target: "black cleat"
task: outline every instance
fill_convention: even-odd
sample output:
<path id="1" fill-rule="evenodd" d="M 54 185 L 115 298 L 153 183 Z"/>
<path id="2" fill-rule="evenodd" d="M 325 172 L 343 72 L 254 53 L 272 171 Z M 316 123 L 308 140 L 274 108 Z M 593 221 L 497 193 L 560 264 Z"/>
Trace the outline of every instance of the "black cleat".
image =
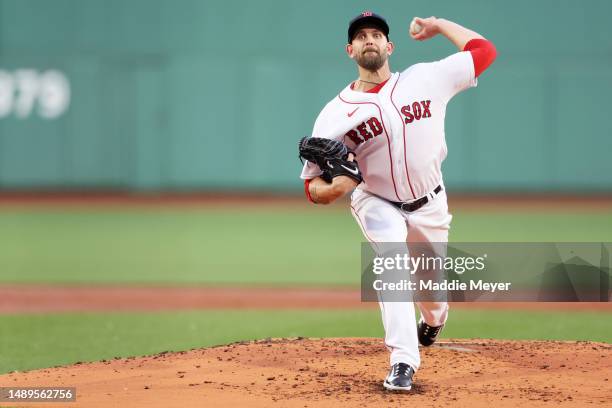
<path id="1" fill-rule="evenodd" d="M 403 391 L 407 391 L 411 390 L 412 384 L 412 378 L 414 374 L 414 371 L 411 366 L 405 363 L 397 363 L 392 366 L 388 375 L 383 384 L 384 387 L 389 390 Z"/>
<path id="2" fill-rule="evenodd" d="M 417 327 L 418 337 L 419 343 L 424 346 L 430 346 L 435 343 L 439 334 L 444 326 L 444 325 L 439 326 L 435 327 L 430 326 L 423 321 L 420 321 Z"/>

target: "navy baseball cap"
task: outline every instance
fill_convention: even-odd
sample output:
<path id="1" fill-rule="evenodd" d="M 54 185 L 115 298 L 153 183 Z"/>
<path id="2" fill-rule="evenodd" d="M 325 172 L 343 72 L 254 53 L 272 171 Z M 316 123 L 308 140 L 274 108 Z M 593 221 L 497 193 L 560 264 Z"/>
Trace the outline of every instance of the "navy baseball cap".
<path id="1" fill-rule="evenodd" d="M 356 33 L 360 29 L 365 27 L 376 28 L 383 32 L 388 39 L 389 27 L 385 19 L 381 16 L 371 11 L 364 11 L 350 21 L 348 29 L 348 43 L 350 44 Z"/>

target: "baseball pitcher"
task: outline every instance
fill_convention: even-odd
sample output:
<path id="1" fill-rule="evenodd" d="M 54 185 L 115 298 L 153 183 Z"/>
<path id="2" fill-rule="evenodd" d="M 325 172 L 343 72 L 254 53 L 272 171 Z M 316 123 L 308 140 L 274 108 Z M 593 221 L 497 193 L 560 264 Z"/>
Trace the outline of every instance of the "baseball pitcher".
<path id="1" fill-rule="evenodd" d="M 353 216 L 370 244 L 400 242 L 447 243 L 451 216 L 448 211 L 447 198 L 440 165 L 447 155 L 444 121 L 447 104 L 459 92 L 477 85 L 477 78 L 496 58 L 496 50 L 492 43 L 477 33 L 442 18 L 414 18 L 408 33 L 413 40 L 424 41 L 441 34 L 454 44 L 460 51 L 439 61 L 415 64 L 399 72 L 390 72 L 389 57 L 395 52 L 395 45 L 389 39 L 389 27 L 384 17 L 366 10 L 349 22 L 346 54 L 356 62 L 358 76 L 324 107 L 316 120 L 311 137 L 300 140 L 300 155 L 306 160 L 301 176 L 305 181 L 305 193 L 311 202 L 321 204 L 330 203 L 352 191 L 350 206 Z M 448 317 L 448 305 L 445 301 L 417 302 L 420 318 L 417 325 L 413 302 L 381 302 L 380 306 L 385 333 L 385 343 L 390 351 L 390 370 L 383 384 L 385 388 L 393 390 L 411 390 L 414 375 L 420 364 L 418 345 L 429 346 L 435 342 Z"/>

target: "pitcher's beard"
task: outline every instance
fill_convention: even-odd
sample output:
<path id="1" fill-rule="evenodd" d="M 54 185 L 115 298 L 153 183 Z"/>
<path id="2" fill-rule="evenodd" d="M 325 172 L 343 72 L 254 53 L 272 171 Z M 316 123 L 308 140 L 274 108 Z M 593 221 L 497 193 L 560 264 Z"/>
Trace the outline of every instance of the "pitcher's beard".
<path id="1" fill-rule="evenodd" d="M 364 69 L 373 72 L 379 71 L 378 70 L 383 67 L 387 59 L 387 55 L 385 54 L 370 52 L 363 54 L 359 54 L 356 58 L 356 63 Z"/>

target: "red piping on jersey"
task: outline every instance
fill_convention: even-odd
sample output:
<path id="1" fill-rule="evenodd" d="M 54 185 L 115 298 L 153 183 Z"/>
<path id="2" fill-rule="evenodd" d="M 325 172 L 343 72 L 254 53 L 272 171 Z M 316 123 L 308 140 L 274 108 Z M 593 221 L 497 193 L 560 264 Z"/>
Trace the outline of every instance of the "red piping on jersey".
<path id="1" fill-rule="evenodd" d="M 464 47 L 462 51 L 469 51 L 472 55 L 473 63 L 474 65 L 475 77 L 477 77 L 489 67 L 495 59 L 497 54 L 496 49 L 493 43 L 485 39 L 478 38 L 469 40 Z"/>
<path id="2" fill-rule="evenodd" d="M 308 179 L 304 181 L 304 185 L 305 193 L 307 198 L 311 203 L 315 203 L 315 202 L 312 198 L 309 191 L 309 185 L 312 179 Z"/>
<path id="3" fill-rule="evenodd" d="M 390 94 L 390 100 L 397 112 L 399 117 L 402 124 L 403 137 L 404 151 L 404 160 L 407 179 L 413 198 L 415 199 L 417 198 L 412 186 L 407 165 L 406 141 L 406 126 L 399 110 L 393 101 L 393 93 L 397 84 L 398 84 L 401 74 L 398 74 L 398 78 L 394 85 Z"/>
<path id="4" fill-rule="evenodd" d="M 390 146 L 391 144 L 388 132 L 387 132 L 381 109 L 379 105 L 373 102 L 350 102 L 343 99 L 339 93 L 338 98 L 343 102 L 349 104 L 372 104 L 377 107 L 384 130 L 387 138 L 388 144 L 388 153 L 389 153 L 391 176 L 394 188 L 395 193 L 398 201 L 401 201 L 397 189 L 395 182 L 393 170 L 393 164 Z"/>

